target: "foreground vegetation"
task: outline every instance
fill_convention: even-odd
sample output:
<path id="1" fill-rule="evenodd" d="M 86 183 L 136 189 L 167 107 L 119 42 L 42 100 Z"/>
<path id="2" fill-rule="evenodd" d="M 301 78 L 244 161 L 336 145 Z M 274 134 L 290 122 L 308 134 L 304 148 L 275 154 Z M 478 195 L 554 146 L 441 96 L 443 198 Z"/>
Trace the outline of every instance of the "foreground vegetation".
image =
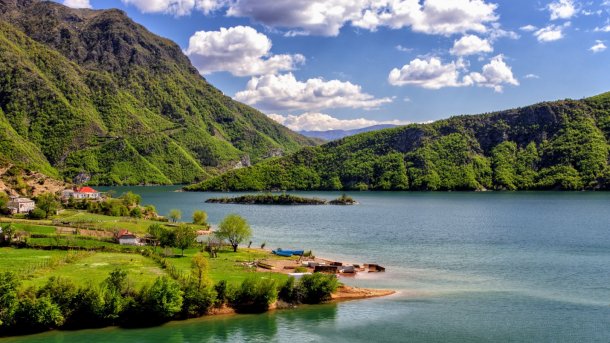
<path id="1" fill-rule="evenodd" d="M 265 312 L 277 299 L 290 304 L 305 303 L 317 303 L 329 300 L 331 295 L 338 288 L 338 280 L 334 275 L 320 274 L 307 275 L 298 281 L 285 277 L 281 280 L 253 273 L 243 279 L 240 283 L 230 282 L 224 279 L 214 282 L 210 277 L 210 260 L 199 252 L 189 259 L 190 265 L 188 274 L 178 273 L 165 258 L 146 250 L 142 255 L 130 254 L 131 260 L 117 268 L 117 254 L 96 253 L 88 256 L 72 255 L 71 259 L 58 264 L 45 282 L 33 282 L 25 276 L 0 265 L 0 335 L 31 333 L 58 328 L 92 328 L 116 325 L 131 327 L 156 325 L 170 320 L 197 317 L 228 307 L 240 313 Z M 20 249 L 0 249 L 1 254 L 13 261 L 23 255 Z M 133 259 L 145 259 L 149 265 L 155 261 L 166 268 L 165 272 L 157 267 L 134 266 Z M 106 264 L 107 268 L 97 269 L 92 275 L 91 270 L 99 267 L 89 267 L 89 259 L 115 262 Z M 27 250 L 29 256 L 40 256 L 41 252 Z"/>
<path id="2" fill-rule="evenodd" d="M 610 167 L 608 163 L 610 132 L 610 92 L 592 98 L 542 103 L 523 108 L 475 116 L 460 116 L 427 124 L 417 124 L 356 135 L 316 147 L 306 148 L 292 155 L 263 162 L 248 168 L 235 170 L 184 189 L 193 191 L 238 191 L 279 189 L 284 190 L 538 190 L 558 189 L 563 190 L 610 189 Z"/>

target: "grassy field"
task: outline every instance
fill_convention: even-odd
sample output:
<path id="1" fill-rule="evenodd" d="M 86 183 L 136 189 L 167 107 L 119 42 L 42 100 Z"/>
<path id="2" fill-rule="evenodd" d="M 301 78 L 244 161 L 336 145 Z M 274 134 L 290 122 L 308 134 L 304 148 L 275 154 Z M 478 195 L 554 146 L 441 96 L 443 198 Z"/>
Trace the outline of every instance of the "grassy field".
<path id="1" fill-rule="evenodd" d="M 216 258 L 208 258 L 210 268 L 209 275 L 213 282 L 217 282 L 221 280 L 226 280 L 229 284 L 238 285 L 246 278 L 253 275 L 257 275 L 274 279 L 283 282 L 288 278 L 285 274 L 265 272 L 257 272 L 243 264 L 257 260 L 270 259 L 276 258 L 281 259 L 281 257 L 269 254 L 269 252 L 256 249 L 251 249 L 241 248 L 235 254 L 231 249 L 221 250 Z M 178 257 L 182 251 L 177 249 L 174 251 L 177 257 L 169 258 L 169 260 L 176 268 L 184 273 L 190 272 L 192 256 L 200 251 L 195 248 L 185 250 L 185 257 Z M 204 252 L 204 256 L 208 257 L 208 253 Z"/>
<path id="2" fill-rule="evenodd" d="M 94 252 L 77 254 L 72 252 L 73 256 L 80 256 L 71 260 L 65 259 L 69 253 L 65 251 L 6 248 L 0 248 L 0 272 L 9 271 L 17 272 L 24 280 L 24 286 L 41 286 L 52 276 L 67 277 L 79 285 L 86 285 L 90 283 L 96 285 L 105 280 L 110 272 L 117 268 L 126 270 L 135 287 L 139 288 L 148 283 L 152 283 L 158 276 L 165 275 L 165 271 L 158 266 L 154 261 L 138 254 Z M 55 263 L 49 263 L 52 259 Z"/>
<path id="3" fill-rule="evenodd" d="M 157 221 L 128 217 L 116 217 L 71 210 L 66 210 L 61 212 L 56 219 L 67 225 L 74 226 L 80 226 L 88 228 L 102 229 L 112 231 L 120 229 L 125 229 L 137 233 L 145 233 L 150 225 L 159 223 L 161 222 Z M 202 229 L 206 229 L 206 227 L 200 225 L 188 224 L 190 225 L 198 230 Z M 173 223 L 162 223 L 163 225 L 173 226 Z"/>

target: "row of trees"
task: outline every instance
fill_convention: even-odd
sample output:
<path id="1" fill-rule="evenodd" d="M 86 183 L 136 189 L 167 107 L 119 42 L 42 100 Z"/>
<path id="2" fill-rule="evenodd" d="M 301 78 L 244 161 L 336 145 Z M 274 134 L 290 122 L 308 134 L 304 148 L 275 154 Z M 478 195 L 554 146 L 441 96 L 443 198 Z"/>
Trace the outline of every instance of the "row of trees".
<path id="1" fill-rule="evenodd" d="M 213 285 L 208 276 L 208 260 L 198 253 L 192 260 L 191 274 L 188 278 L 172 279 L 166 276 L 157 278 L 152 284 L 136 289 L 124 270 L 116 269 L 99 285 L 78 286 L 69 279 L 61 277 L 52 277 L 40 288 L 31 287 L 24 289 L 17 274 L 10 272 L 0 273 L 0 334 L 30 333 L 57 328 L 85 328 L 102 327 L 110 325 L 133 326 L 147 326 L 159 324 L 168 320 L 197 317 L 209 313 L 212 308 L 217 307 L 229 306 L 240 312 L 264 312 L 278 299 L 290 303 L 318 303 L 329 300 L 331 295 L 338 288 L 338 281 L 335 275 L 321 274 L 306 275 L 298 282 L 291 278 L 281 285 L 275 280 L 253 276 L 247 279 L 238 286 L 231 286 L 225 280 Z"/>
<path id="2" fill-rule="evenodd" d="M 164 247 L 173 247 L 181 249 L 183 257 L 184 255 L 184 250 L 192 246 L 195 242 L 197 235 L 196 229 L 188 224 L 182 223 L 174 228 L 170 228 L 161 224 L 154 223 L 148 227 L 147 232 L 155 242 L 155 249 L 157 245 Z M 250 239 L 252 235 L 252 231 L 250 226 L 245 219 L 238 215 L 234 214 L 228 214 L 219 225 L 219 229 L 212 234 L 221 241 L 227 240 L 232 247 L 234 252 L 236 252 L 240 244 Z M 195 211 L 194 218 L 194 223 L 205 223 L 208 215 L 203 211 Z"/>

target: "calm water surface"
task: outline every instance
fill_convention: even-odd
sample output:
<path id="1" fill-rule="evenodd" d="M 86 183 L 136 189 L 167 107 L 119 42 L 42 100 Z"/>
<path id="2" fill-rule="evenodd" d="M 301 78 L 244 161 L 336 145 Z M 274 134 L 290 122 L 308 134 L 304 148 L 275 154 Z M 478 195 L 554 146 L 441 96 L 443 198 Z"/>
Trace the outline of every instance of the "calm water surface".
<path id="1" fill-rule="evenodd" d="M 130 330 L 114 328 L 71 332 L 54 332 L 24 337 L 6 339 L 7 342 L 76 342 L 87 341 L 140 342 L 414 342 L 610 342 L 610 193 L 353 193 L 360 206 L 267 206 L 204 204 L 207 198 L 226 194 L 173 192 L 177 187 L 136 187 L 131 189 L 143 196 L 143 202 L 154 204 L 162 215 L 174 208 L 182 209 L 183 218 L 189 218 L 195 209 L 203 209 L 209 213 L 209 222 L 218 223 L 227 213 L 237 213 L 248 219 L 255 233 L 253 246 L 266 242 L 268 247 L 312 249 L 316 255 L 354 262 L 376 262 L 388 267 L 385 274 L 363 274 L 342 281 L 348 284 L 398 290 L 398 294 L 391 297 L 318 306 L 304 306 L 298 309 L 263 314 L 208 318 L 172 323 L 157 328 Z M 340 193 L 296 193 L 330 199 Z M 128 188 L 114 188 L 120 193 Z"/>

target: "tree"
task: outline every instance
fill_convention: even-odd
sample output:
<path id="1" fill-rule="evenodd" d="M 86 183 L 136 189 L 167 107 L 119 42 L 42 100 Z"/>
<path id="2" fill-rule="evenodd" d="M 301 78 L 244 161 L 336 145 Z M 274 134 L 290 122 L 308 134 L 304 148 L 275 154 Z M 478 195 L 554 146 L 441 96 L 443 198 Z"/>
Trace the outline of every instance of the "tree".
<path id="1" fill-rule="evenodd" d="M 121 198 L 123 202 L 124 205 L 131 208 L 139 205 L 141 201 L 141 196 L 130 191 L 126 192 L 127 193 L 122 194 Z"/>
<path id="2" fill-rule="evenodd" d="M 208 216 L 206 212 L 202 210 L 195 210 L 193 214 L 193 223 L 199 225 L 205 225 L 207 221 Z"/>
<path id="3" fill-rule="evenodd" d="M 18 290 L 20 286 L 20 282 L 18 276 L 13 272 L 5 272 L 0 274 L 0 328 L 10 325 L 18 305 Z"/>
<path id="4" fill-rule="evenodd" d="M 37 204 L 36 202 L 37 207 L 45 212 L 45 218 L 47 218 L 51 215 L 56 213 L 56 211 L 60 208 L 60 204 L 55 195 L 51 193 L 45 193 L 40 195 L 37 199 Z"/>
<path id="5" fill-rule="evenodd" d="M 171 209 L 169 213 L 169 216 L 171 220 L 175 223 L 176 222 L 181 218 L 182 214 L 180 210 L 178 209 Z"/>
<path id="6" fill-rule="evenodd" d="M 184 256 L 184 249 L 188 248 L 192 245 L 194 241 L 197 236 L 196 231 L 191 227 L 185 224 L 181 224 L 174 230 L 175 236 L 175 247 L 182 249 L 182 256 Z"/>
<path id="7" fill-rule="evenodd" d="M 5 214 L 8 212 L 8 208 L 7 208 L 9 200 L 9 196 L 4 192 L 0 192 L 0 214 Z"/>
<path id="8" fill-rule="evenodd" d="M 227 239 L 233 247 L 234 252 L 236 252 L 239 244 L 251 238 L 252 235 L 252 231 L 249 225 L 244 218 L 236 214 L 230 214 L 226 216 L 220 224 L 220 229 L 215 233 L 222 239 Z"/>
<path id="9" fill-rule="evenodd" d="M 0 236 L 0 243 L 4 241 L 7 243 L 5 244 L 10 244 L 15 233 L 15 227 L 11 224 L 9 224 L 2 228 L 2 233 Z"/>
<path id="10" fill-rule="evenodd" d="M 154 223 L 156 224 L 152 224 L 148 227 L 147 232 L 151 237 L 153 241 L 154 250 L 156 251 L 156 246 L 160 243 L 162 238 L 166 230 L 161 224 Z"/>
<path id="11" fill-rule="evenodd" d="M 142 296 L 144 311 L 149 316 L 162 321 L 170 319 L 181 310 L 183 301 L 183 294 L 178 283 L 165 276 L 157 278 L 153 285 L 149 288 L 142 289 Z"/>
<path id="12" fill-rule="evenodd" d="M 197 253 L 192 259 L 191 266 L 191 272 L 193 276 L 196 281 L 199 288 L 205 287 L 205 286 L 209 285 L 208 272 L 209 266 L 208 261 L 201 253 Z"/>

